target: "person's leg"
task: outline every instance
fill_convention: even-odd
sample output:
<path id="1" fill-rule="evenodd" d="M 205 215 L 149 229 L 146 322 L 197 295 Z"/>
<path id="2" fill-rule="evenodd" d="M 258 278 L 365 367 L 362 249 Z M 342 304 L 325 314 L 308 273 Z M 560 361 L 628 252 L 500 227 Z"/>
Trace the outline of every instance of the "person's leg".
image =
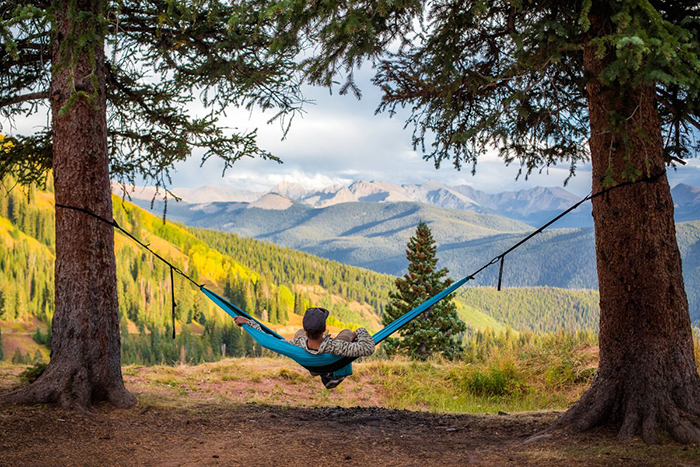
<path id="1" fill-rule="evenodd" d="M 344 329 L 334 338 L 342 340 L 349 342 L 353 342 L 354 338 L 354 332 L 348 329 Z"/>
<path id="2" fill-rule="evenodd" d="M 327 389 L 332 389 L 338 386 L 347 376 L 334 376 L 333 373 L 329 373 L 322 376 L 322 381 L 324 385 Z M 345 329 L 338 333 L 338 335 L 334 338 L 348 342 L 353 342 L 355 336 L 353 330 Z"/>
<path id="3" fill-rule="evenodd" d="M 337 387 L 347 376 L 336 376 L 332 373 L 328 373 L 321 376 L 321 380 L 324 386 L 328 389 L 333 389 Z"/>

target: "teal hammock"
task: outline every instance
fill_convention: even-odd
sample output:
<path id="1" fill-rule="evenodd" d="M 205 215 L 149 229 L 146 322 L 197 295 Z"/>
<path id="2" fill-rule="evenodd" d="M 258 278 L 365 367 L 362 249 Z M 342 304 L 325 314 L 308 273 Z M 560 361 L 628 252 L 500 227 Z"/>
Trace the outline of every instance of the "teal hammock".
<path id="1" fill-rule="evenodd" d="M 196 286 L 210 299 L 232 317 L 241 316 L 258 322 L 264 331 L 259 331 L 248 326 L 242 326 L 261 346 L 291 358 L 310 371 L 323 374 L 332 373 L 337 376 L 344 376 L 352 374 L 352 363 L 356 358 L 325 354 L 312 354 L 301 348 L 291 344 L 278 334 L 230 302 L 196 282 L 189 276 L 153 250 L 129 232 L 118 225 L 114 219 L 109 220 L 85 208 L 55 203 L 56 208 L 62 208 L 81 212 L 116 228 L 170 267 L 173 318 L 172 331 L 175 339 L 175 302 L 173 273 L 179 274 Z M 585 202 L 619 188 L 643 182 L 654 182 L 665 174 L 665 170 L 651 176 L 632 181 L 623 182 L 588 195 L 577 202 L 500 254 L 471 274 L 461 279 L 394 321 L 372 336 L 376 345 L 381 342 L 441 300 L 445 298 L 489 266 L 500 262 L 497 290 L 501 290 L 501 282 L 505 257 L 538 234 Z"/>
<path id="2" fill-rule="evenodd" d="M 293 345 L 288 342 L 281 336 L 257 320 L 240 308 L 197 282 L 170 262 L 154 251 L 128 231 L 119 226 L 114 219 L 109 220 L 84 208 L 56 203 L 56 207 L 84 213 L 119 230 L 170 267 L 172 303 L 172 324 L 173 338 L 175 338 L 175 314 L 174 273 L 179 274 L 196 286 L 219 307 L 232 317 L 241 316 L 259 323 L 263 331 L 259 331 L 248 326 L 242 326 L 260 345 L 268 349 L 291 358 L 311 372 L 323 374 L 332 373 L 336 376 L 346 376 L 352 374 L 352 363 L 357 357 L 347 357 L 330 354 L 312 354 L 301 348 Z M 507 251 L 471 275 L 461 279 L 397 319 L 372 336 L 376 344 L 380 343 L 392 334 L 438 302 L 446 297 L 470 280 L 479 272 L 503 257 Z"/>
<path id="3" fill-rule="evenodd" d="M 281 336 L 247 313 L 243 310 L 207 288 L 200 286 L 201 291 L 218 306 L 232 317 L 241 316 L 259 323 L 263 332 L 245 325 L 241 327 L 247 332 L 263 347 L 292 359 L 311 372 L 324 374 L 332 373 L 336 376 L 346 376 L 352 374 L 352 362 L 357 358 L 340 356 L 331 354 L 312 354 L 303 349 L 288 342 Z M 474 276 L 470 275 L 456 282 L 397 319 L 372 336 L 376 344 L 378 344 L 463 285 Z"/>

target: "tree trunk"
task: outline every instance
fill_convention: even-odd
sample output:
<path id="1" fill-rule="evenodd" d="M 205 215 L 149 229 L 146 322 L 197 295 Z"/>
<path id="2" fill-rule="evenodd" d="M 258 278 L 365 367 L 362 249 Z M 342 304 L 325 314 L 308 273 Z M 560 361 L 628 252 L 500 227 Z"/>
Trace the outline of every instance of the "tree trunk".
<path id="1" fill-rule="evenodd" d="M 120 342 L 113 228 L 83 213 L 57 208 L 56 213 L 55 312 L 52 326 L 51 361 L 43 375 L 33 384 L 8 396 L 6 401 L 18 403 L 40 403 L 57 402 L 63 407 L 87 411 L 93 403 L 106 400 L 118 407 L 130 407 L 137 401 L 124 387 L 121 371 Z M 108 219 L 112 217 L 112 210 L 107 143 L 104 40 L 96 40 L 71 60 L 70 55 L 79 47 L 74 42 L 78 37 L 96 33 L 101 37 L 94 20 L 81 20 L 70 14 L 71 0 L 57 1 L 54 26 L 52 65 L 54 69 L 50 88 L 53 140 L 53 169 L 56 203 L 86 208 Z M 104 14 L 104 0 L 72 0 L 77 11 Z"/>
<path id="2" fill-rule="evenodd" d="M 665 175 L 652 181 L 619 188 L 593 200 L 593 211 L 600 296 L 600 362 L 597 376 L 589 389 L 575 405 L 559 419 L 559 424 L 583 430 L 602 424 L 615 424 L 620 427 L 619 438 L 623 440 L 640 434 L 647 443 L 657 442 L 660 431 L 667 431 L 680 443 L 700 443 L 700 381 L 694 359 L 691 326 L 681 270 L 681 260 L 676 240 L 672 198 L 666 176 L 655 87 L 645 83 L 633 90 L 605 86 L 598 80 L 605 63 L 595 56 L 595 47 L 588 43 L 584 49 L 591 131 L 590 145 L 593 173 L 593 191 L 602 190 L 606 171 L 611 170 L 616 183 L 626 180 L 630 164 L 640 171 L 637 177 L 650 177 L 661 173 Z M 620 116 L 627 139 L 611 129 L 609 122 L 611 111 Z"/>

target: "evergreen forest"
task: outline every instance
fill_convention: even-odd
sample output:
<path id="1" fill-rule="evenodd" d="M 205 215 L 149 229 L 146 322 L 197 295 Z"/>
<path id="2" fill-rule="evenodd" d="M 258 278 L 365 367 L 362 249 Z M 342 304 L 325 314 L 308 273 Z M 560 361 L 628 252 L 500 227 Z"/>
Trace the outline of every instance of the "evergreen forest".
<path id="1" fill-rule="evenodd" d="M 233 234 L 174 224 L 152 215 L 127 201 L 114 197 L 114 217 L 117 223 L 186 273 L 196 282 L 206 285 L 288 337 L 301 326 L 301 316 L 308 306 L 322 306 L 331 310 L 330 329 L 366 327 L 371 331 L 377 331 L 395 281 L 394 277 Z M 170 268 L 120 232 L 115 233 L 123 364 L 195 364 L 231 356 L 255 356 L 264 353 L 260 347 L 184 278 L 175 275 L 175 339 L 173 333 Z M 19 363 L 47 362 L 53 312 L 54 211 L 51 180 L 45 189 L 7 189 L 15 183 L 9 177 L 3 181 L 4 194 L 0 198 L 0 355 Z M 454 296 L 458 313 L 469 329 L 464 338 L 467 347 L 504 332 L 516 335 L 521 332 L 548 333 L 559 331 L 595 331 L 598 319 L 598 293 L 593 290 L 570 290 L 546 287 L 506 288 L 500 292 L 492 287 L 465 287 Z"/>

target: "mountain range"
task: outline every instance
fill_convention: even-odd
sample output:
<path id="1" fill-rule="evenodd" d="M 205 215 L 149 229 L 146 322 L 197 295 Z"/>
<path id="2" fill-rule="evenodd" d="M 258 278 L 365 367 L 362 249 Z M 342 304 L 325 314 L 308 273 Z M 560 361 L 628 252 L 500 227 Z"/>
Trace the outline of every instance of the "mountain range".
<path id="1" fill-rule="evenodd" d="M 489 194 L 466 185 L 450 186 L 432 180 L 419 185 L 410 184 L 398 185 L 380 181 L 365 181 L 359 180 L 347 186 L 335 185 L 317 190 L 311 190 L 290 182 L 282 182 L 270 190 L 262 192 L 256 192 L 218 187 L 209 185 L 193 189 L 172 189 L 184 203 L 198 205 L 218 202 L 235 203 L 247 203 L 265 209 L 286 209 L 292 205 L 277 198 L 277 202 L 269 200 L 269 195 L 277 195 L 313 208 L 325 208 L 351 202 L 368 203 L 416 202 L 441 208 L 452 209 L 484 214 L 493 214 L 523 221 L 533 226 L 551 214 L 562 210 L 579 200 L 577 196 L 559 187 L 537 187 L 532 189 Z M 560 225 L 572 227 L 590 225 L 590 205 L 581 208 Z M 154 199 L 155 191 L 151 188 L 129 190 L 129 195 L 139 204 Z"/>
<path id="2" fill-rule="evenodd" d="M 127 231 L 148 243 L 153 250 L 193 278 L 264 320 L 282 335 L 291 336 L 301 325 L 301 312 L 312 304 L 332 309 L 331 325 L 336 333 L 341 327 L 364 326 L 376 331 L 381 325 L 381 315 L 388 302 L 395 278 L 366 269 L 357 268 L 265 242 L 218 231 L 173 225 L 114 197 L 114 219 Z M 177 340 L 165 339 L 172 329 L 172 299 L 168 269 L 119 232 L 115 233 L 115 248 L 123 361 L 138 364 L 153 364 L 217 360 L 223 354 L 234 356 L 257 354 L 253 342 L 241 335 L 229 317 L 201 297 L 198 290 L 176 275 L 174 287 Z M 0 341 L 7 358 L 20 363 L 48 358 L 49 327 L 54 310 L 54 205 L 52 188 L 50 184 L 47 191 L 36 189 L 26 193 L 14 190 L 0 199 Z M 548 287 L 510 288 L 500 293 L 491 288 L 467 287 L 454 298 L 458 313 L 472 330 L 505 331 L 508 325 L 519 331 L 550 332 L 563 329 L 571 331 L 596 328 L 598 320 L 598 295 L 596 291 L 555 289 Z M 463 212 L 454 219 L 435 217 L 435 225 L 442 223 L 453 228 L 474 229 L 474 238 L 519 231 L 525 224 L 496 216 Z M 418 203 L 365 203 L 334 205 L 338 216 L 347 215 L 346 207 L 392 209 L 395 222 L 402 223 L 402 205 L 414 208 Z M 239 209 L 243 211 L 281 214 L 298 208 L 300 203 L 290 201 L 294 206 L 289 210 Z M 455 212 L 423 205 L 426 214 L 446 216 Z M 376 211 L 374 219 L 381 218 L 383 213 Z M 314 208 L 302 205 L 309 212 Z"/>
<path id="3" fill-rule="evenodd" d="M 419 185 L 411 184 L 397 185 L 380 181 L 365 181 L 359 180 L 347 186 L 334 185 L 318 190 L 307 189 L 297 184 L 284 181 L 270 190 L 258 192 L 220 187 L 209 185 L 193 189 L 181 188 L 173 189 L 174 193 L 189 205 L 206 205 L 212 203 L 245 203 L 248 208 L 258 208 L 270 210 L 286 210 L 292 206 L 291 200 L 310 207 L 321 209 L 350 202 L 363 203 L 416 202 L 442 208 L 485 214 L 493 214 L 521 221 L 533 226 L 538 226 L 578 201 L 579 197 L 561 187 L 536 187 L 531 189 L 490 194 L 466 185 L 450 186 L 432 180 Z M 700 187 L 680 183 L 672 191 L 676 207 L 676 221 L 700 220 Z M 557 227 L 592 227 L 591 204 L 587 202 L 557 223 Z M 153 188 L 130 189 L 129 195 L 139 204 L 159 198 Z"/>
<path id="4" fill-rule="evenodd" d="M 490 195 L 468 187 L 447 187 L 436 182 L 398 186 L 382 182 L 356 182 L 347 187 L 329 187 L 323 190 L 311 191 L 290 183 L 282 183 L 270 191 L 247 197 L 255 201 L 243 201 L 240 192 L 230 194 L 235 200 L 190 204 L 184 202 L 168 204 L 167 218 L 192 226 L 218 230 L 267 241 L 344 263 L 394 275 L 402 275 L 406 269 L 405 246 L 420 220 L 429 224 L 438 245 L 439 264 L 448 268 L 453 278 L 467 275 L 516 243 L 533 229 L 533 224 L 541 224 L 580 199 L 561 188 L 541 188 Z M 589 203 L 570 215 L 507 256 L 504 263 L 503 284 L 510 287 L 546 286 L 573 289 L 597 289 L 594 240 Z M 678 240 L 683 257 L 684 273 L 694 319 L 700 319 L 700 220 L 700 186 L 678 185 L 672 191 L 676 208 Z M 476 278 L 476 285 L 496 285 L 498 278 L 498 267 L 490 267 Z M 202 193 L 217 191 L 208 187 L 190 192 L 190 199 L 203 199 Z M 145 207 L 151 202 L 133 197 L 134 201 Z M 228 194 L 223 190 L 218 191 L 220 199 Z M 341 196 L 347 201 L 333 203 Z M 163 210 L 157 202 L 154 211 Z"/>

